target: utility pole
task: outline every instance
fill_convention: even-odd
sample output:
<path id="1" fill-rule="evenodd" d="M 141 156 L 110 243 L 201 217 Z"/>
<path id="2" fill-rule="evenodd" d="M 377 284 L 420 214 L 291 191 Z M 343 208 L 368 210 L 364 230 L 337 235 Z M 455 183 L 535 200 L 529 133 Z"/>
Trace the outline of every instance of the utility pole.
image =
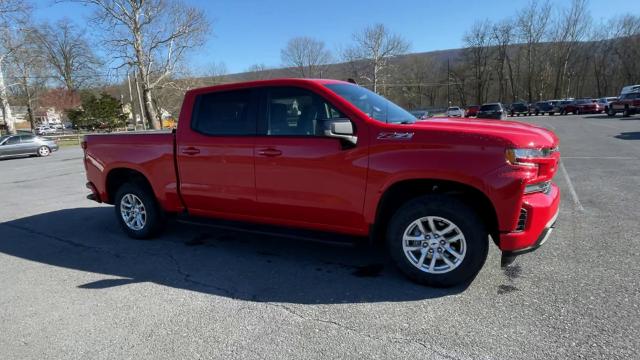
<path id="1" fill-rule="evenodd" d="M 448 57 L 447 62 L 447 107 L 451 106 L 450 91 L 450 60 Z"/>

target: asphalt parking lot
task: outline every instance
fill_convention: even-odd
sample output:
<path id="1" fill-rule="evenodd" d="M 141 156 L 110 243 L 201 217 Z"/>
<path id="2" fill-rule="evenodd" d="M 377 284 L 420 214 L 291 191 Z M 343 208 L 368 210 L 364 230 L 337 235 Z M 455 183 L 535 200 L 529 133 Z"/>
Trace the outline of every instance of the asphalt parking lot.
<path id="1" fill-rule="evenodd" d="M 589 115 L 516 118 L 554 129 L 561 140 L 562 166 L 555 178 L 564 195 L 557 229 L 541 250 L 518 258 L 513 266 L 501 270 L 498 250 L 492 246 L 486 265 L 470 286 L 446 290 L 425 288 L 406 281 L 377 250 L 301 242 L 171 224 L 163 237 L 154 241 L 131 241 L 119 229 L 111 206 L 101 206 L 85 199 L 84 176 L 80 148 L 66 148 L 50 157 L 0 160 L 0 359 L 221 358 L 301 358 L 556 359 L 635 359 L 640 347 L 640 116 L 628 118 Z"/>

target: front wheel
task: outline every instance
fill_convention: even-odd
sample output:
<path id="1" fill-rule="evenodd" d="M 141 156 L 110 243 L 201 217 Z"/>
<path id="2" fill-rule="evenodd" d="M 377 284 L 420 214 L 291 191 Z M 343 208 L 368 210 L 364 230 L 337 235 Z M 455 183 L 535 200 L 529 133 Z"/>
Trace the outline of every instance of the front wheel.
<path id="1" fill-rule="evenodd" d="M 444 195 L 427 195 L 410 201 L 401 207 L 392 218 L 387 231 L 387 244 L 392 258 L 400 270 L 413 281 L 425 285 L 437 287 L 451 287 L 468 281 L 475 277 L 485 262 L 488 250 L 488 234 L 484 225 L 475 211 L 456 198 Z"/>
<path id="2" fill-rule="evenodd" d="M 145 186 L 135 183 L 126 183 L 117 191 L 115 205 L 116 216 L 121 226 L 128 236 L 137 239 L 149 239 L 157 235 L 161 229 L 162 225 L 162 213 L 156 201 L 154 194 Z"/>

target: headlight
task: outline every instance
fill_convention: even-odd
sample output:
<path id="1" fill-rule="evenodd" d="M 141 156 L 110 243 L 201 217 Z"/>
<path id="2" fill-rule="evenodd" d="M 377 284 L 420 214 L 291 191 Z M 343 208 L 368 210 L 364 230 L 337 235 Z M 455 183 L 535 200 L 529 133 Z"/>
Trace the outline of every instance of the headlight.
<path id="1" fill-rule="evenodd" d="M 506 161 L 511 164 L 516 165 L 535 166 L 535 161 L 527 161 L 530 160 L 541 159 L 548 158 L 553 152 L 557 151 L 557 148 L 552 149 L 548 148 L 543 148 L 541 149 L 507 149 L 505 155 Z"/>

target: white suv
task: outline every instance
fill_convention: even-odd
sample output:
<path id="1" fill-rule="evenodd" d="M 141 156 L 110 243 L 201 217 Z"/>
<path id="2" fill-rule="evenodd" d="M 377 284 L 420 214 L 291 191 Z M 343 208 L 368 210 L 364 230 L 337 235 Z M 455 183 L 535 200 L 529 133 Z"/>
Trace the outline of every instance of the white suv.
<path id="1" fill-rule="evenodd" d="M 449 107 L 446 113 L 447 117 L 463 117 L 464 115 L 464 111 L 459 107 Z"/>

